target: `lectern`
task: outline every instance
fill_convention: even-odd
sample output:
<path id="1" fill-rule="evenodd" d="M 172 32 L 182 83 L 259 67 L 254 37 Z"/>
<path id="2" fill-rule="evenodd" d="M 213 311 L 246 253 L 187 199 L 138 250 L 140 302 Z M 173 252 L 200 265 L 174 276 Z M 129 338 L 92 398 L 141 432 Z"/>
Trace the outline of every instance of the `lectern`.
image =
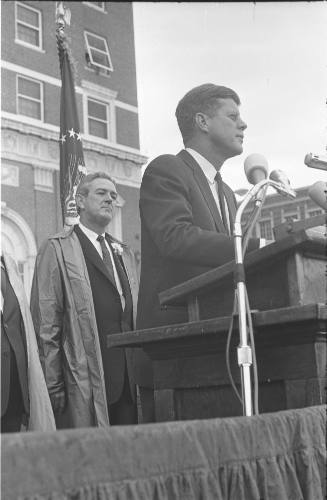
<path id="1" fill-rule="evenodd" d="M 253 316 L 254 331 L 259 378 L 259 411 L 264 412 L 303 407 L 322 403 L 324 399 L 326 354 L 326 243 L 324 230 L 312 229 L 302 229 L 268 246 L 249 254 L 245 262 L 248 293 Z M 242 415 L 242 407 L 232 391 L 227 375 L 225 356 L 226 339 L 230 315 L 232 311 L 234 262 L 225 265 L 203 274 L 160 294 L 160 301 L 163 306 L 171 304 L 188 309 L 189 322 L 180 324 L 108 336 L 108 346 L 142 347 L 152 360 L 157 421 Z M 233 333 L 231 349 L 232 373 L 238 384 L 239 372 L 236 362 L 237 331 Z"/>
<path id="2" fill-rule="evenodd" d="M 326 302 L 326 239 L 324 227 L 298 231 L 259 250 L 249 253 L 245 260 L 246 272 L 246 281 L 251 308 L 262 311 L 280 308 L 284 307 Z M 220 316 L 230 315 L 232 311 L 234 261 L 226 264 L 161 293 L 160 300 L 163 305 L 188 306 L 188 317 L 190 321 Z"/>

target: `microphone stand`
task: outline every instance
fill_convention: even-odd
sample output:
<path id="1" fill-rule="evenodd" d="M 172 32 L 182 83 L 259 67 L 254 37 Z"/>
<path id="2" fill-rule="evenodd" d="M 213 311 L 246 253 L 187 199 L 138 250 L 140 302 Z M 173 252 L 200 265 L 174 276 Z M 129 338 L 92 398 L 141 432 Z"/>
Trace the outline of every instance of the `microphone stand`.
<path id="1" fill-rule="evenodd" d="M 294 197 L 290 189 L 278 182 L 268 179 L 264 179 L 251 188 L 241 203 L 237 211 L 234 224 L 234 230 L 233 235 L 234 239 L 235 259 L 236 264 L 234 274 L 234 280 L 237 293 L 237 302 L 239 327 L 240 343 L 237 349 L 237 356 L 238 362 L 241 372 L 241 378 L 243 413 L 244 416 L 253 416 L 253 403 L 251 377 L 252 355 L 252 349 L 248 342 L 246 307 L 246 294 L 245 275 L 243 258 L 241 217 L 245 208 L 251 200 L 264 188 L 265 192 L 269 185 L 273 187 L 278 191 L 286 195 Z M 257 200 L 256 219 L 259 215 L 263 199 L 261 201 L 258 196 Z M 251 226 L 255 223 L 253 220 Z"/>

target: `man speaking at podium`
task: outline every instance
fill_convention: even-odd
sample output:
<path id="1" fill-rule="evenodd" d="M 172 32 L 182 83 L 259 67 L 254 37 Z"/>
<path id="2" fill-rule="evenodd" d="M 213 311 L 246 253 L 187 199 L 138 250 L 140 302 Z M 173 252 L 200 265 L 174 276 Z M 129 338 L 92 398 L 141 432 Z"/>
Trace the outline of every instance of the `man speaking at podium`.
<path id="1" fill-rule="evenodd" d="M 247 126 L 239 114 L 240 99 L 232 89 L 212 84 L 204 84 L 190 90 L 179 102 L 175 113 L 185 148 L 176 155 L 162 155 L 153 160 L 146 169 L 143 177 L 140 194 L 141 238 L 141 272 L 138 305 L 137 328 L 141 329 L 179 323 L 187 321 L 187 308 L 160 306 L 159 293 L 231 260 L 234 256 L 234 247 L 232 235 L 232 225 L 236 212 L 236 200 L 233 192 L 221 179 L 220 170 L 226 160 L 242 153 L 244 133 Z M 153 417 L 153 392 L 150 388 L 151 367 L 145 355 L 140 354 L 137 366 L 137 378 L 140 388 L 143 417 L 144 421 L 151 421 Z M 259 239 L 251 239 L 248 245 L 248 250 L 259 248 Z"/>

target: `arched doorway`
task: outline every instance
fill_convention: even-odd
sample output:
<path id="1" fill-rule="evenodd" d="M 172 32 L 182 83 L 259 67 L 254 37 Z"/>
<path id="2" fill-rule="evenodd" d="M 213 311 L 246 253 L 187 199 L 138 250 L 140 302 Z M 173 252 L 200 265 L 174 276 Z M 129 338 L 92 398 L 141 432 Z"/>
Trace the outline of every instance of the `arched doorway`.
<path id="1" fill-rule="evenodd" d="M 20 275 L 22 279 L 27 296 L 29 301 L 34 268 L 35 260 L 37 252 L 36 242 L 33 234 L 29 226 L 23 218 L 19 214 L 2 203 L 1 206 L 1 244 L 2 250 L 10 255 L 16 261 Z"/>

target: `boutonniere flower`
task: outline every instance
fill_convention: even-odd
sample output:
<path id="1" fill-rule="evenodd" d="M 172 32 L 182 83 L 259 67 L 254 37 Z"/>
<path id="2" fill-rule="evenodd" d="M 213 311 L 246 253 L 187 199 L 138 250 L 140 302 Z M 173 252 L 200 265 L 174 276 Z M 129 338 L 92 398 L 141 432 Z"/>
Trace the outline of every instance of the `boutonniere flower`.
<path id="1" fill-rule="evenodd" d="M 117 242 L 113 242 L 112 245 L 113 251 L 114 251 L 116 255 L 121 256 L 122 256 L 123 252 L 123 248 L 122 245 Z"/>

